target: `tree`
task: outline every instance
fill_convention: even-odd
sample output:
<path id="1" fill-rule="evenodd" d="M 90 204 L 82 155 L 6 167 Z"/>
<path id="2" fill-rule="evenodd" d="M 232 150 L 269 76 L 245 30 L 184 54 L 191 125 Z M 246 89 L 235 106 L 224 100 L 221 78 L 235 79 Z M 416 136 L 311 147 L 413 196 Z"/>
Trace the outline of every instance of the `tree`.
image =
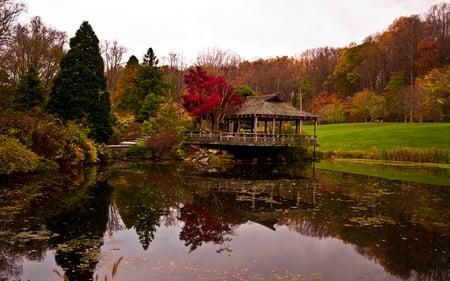
<path id="1" fill-rule="evenodd" d="M 344 106 L 342 101 L 337 94 L 332 94 L 325 92 L 320 92 L 314 99 L 312 106 L 313 113 L 322 117 L 326 123 L 337 123 L 345 121 L 345 111 Z"/>
<path id="2" fill-rule="evenodd" d="M 122 58 L 127 49 L 124 47 L 119 45 L 117 41 L 110 42 L 105 40 L 102 46 L 102 52 L 104 56 L 105 65 L 106 69 L 107 85 L 107 89 L 113 94 L 117 89 L 117 85 L 118 81 L 122 68 Z"/>
<path id="3" fill-rule="evenodd" d="M 450 119 L 450 67 L 447 67 L 443 69 L 434 69 L 425 75 L 423 79 L 420 79 L 419 83 L 425 91 L 424 110 L 425 120 L 430 121 L 449 121 Z"/>
<path id="4" fill-rule="evenodd" d="M 81 24 L 74 37 L 70 39 L 70 49 L 62 59 L 60 65 L 60 70 L 56 76 L 51 90 L 48 105 L 48 111 L 57 115 L 64 120 L 77 120 L 88 123 L 86 125 L 91 129 L 89 136 L 98 142 L 107 142 L 112 133 L 112 118 L 110 105 L 109 94 L 106 89 L 106 78 L 104 74 L 104 65 L 99 48 L 99 41 L 90 24 L 86 21 Z"/>
<path id="5" fill-rule="evenodd" d="M 2 57 L 3 62 L 3 66 L 8 73 L 9 79 L 12 83 L 16 83 L 21 75 L 26 72 L 29 65 L 32 64 L 37 68 L 39 75 L 45 87 L 49 87 L 59 67 L 58 65 L 64 53 L 64 47 L 67 37 L 66 33 L 47 27 L 39 17 L 34 17 L 29 24 L 19 24 L 15 27 L 14 32 L 9 44 Z"/>
<path id="6" fill-rule="evenodd" d="M 246 97 L 251 96 L 255 96 L 255 94 L 253 90 L 249 87 L 244 85 L 239 85 L 235 90 L 236 93 L 241 95 L 242 96 Z"/>
<path id="7" fill-rule="evenodd" d="M 400 121 L 402 117 L 405 123 L 407 122 L 408 104 L 408 91 L 405 80 L 404 73 L 400 72 L 401 73 L 391 73 L 390 79 L 385 88 L 384 99 L 385 97 L 384 116 L 388 121 Z"/>
<path id="8" fill-rule="evenodd" d="M 391 47 L 393 56 L 391 57 L 393 64 L 393 70 L 399 72 L 405 73 L 406 80 L 410 86 L 410 94 L 409 114 L 410 122 L 412 123 L 414 119 L 414 106 L 415 102 L 414 81 L 417 75 L 415 62 L 417 58 L 417 48 L 423 37 L 424 24 L 422 23 L 417 15 L 413 15 L 408 17 L 401 17 L 397 19 L 389 26 L 388 31 L 392 33 L 392 39 L 390 47 Z"/>
<path id="9" fill-rule="evenodd" d="M 19 1 L 9 0 L 0 0 L 0 51 L 8 44 L 11 37 L 13 33 L 13 28 L 19 15 L 26 10 L 25 4 Z"/>
<path id="10" fill-rule="evenodd" d="M 448 51 L 450 47 L 450 4 L 446 2 L 442 2 L 442 3 L 431 6 L 431 7 L 426 15 L 426 23 L 427 35 L 430 40 L 435 40 L 439 42 L 440 46 L 440 61 L 441 65 L 448 63 Z"/>
<path id="11" fill-rule="evenodd" d="M 417 70 L 418 75 L 423 76 L 434 68 L 439 68 L 439 59 L 440 45 L 438 41 L 433 41 L 429 39 L 424 39 L 419 43 L 417 52 L 418 56 L 415 62 L 415 66 Z"/>
<path id="12" fill-rule="evenodd" d="M 160 104 L 166 100 L 165 91 L 168 87 L 168 84 L 164 81 L 163 72 L 157 65 L 159 61 L 154 53 L 152 48 L 149 48 L 143 59 L 143 63 L 137 69 L 135 77 L 131 79 L 133 86 L 123 93 L 121 102 L 119 105 L 120 108 L 126 110 L 132 110 L 136 117 L 136 121 L 141 122 L 145 121 L 150 117 L 155 117 Z"/>
<path id="13" fill-rule="evenodd" d="M 333 74 L 333 81 L 339 94 L 346 96 L 353 96 L 357 89 L 357 85 L 359 77 L 358 73 L 356 70 L 360 65 L 363 61 L 363 57 L 361 53 L 362 45 L 358 46 L 352 46 L 348 48 L 341 50 L 341 55 Z"/>
<path id="14" fill-rule="evenodd" d="M 26 7 L 24 3 L 18 1 L 12 0 L 0 0 L 0 67 L 0 109 L 9 107 L 11 102 L 9 93 L 10 87 L 10 80 L 8 71 L 5 66 L 4 52 L 10 44 L 12 36 L 14 33 L 14 27 L 16 23 L 17 19 L 22 12 L 24 12 Z"/>
<path id="15" fill-rule="evenodd" d="M 166 82 L 167 80 L 169 85 L 168 92 L 168 98 L 172 101 L 181 102 L 181 96 L 183 92 L 184 88 L 183 81 L 183 75 L 187 67 L 185 63 L 182 55 L 172 52 L 170 52 L 168 57 L 163 58 L 166 64 L 162 68 L 164 74 L 164 78 Z"/>
<path id="16" fill-rule="evenodd" d="M 237 78 L 238 74 L 239 65 L 242 60 L 240 56 L 229 50 L 223 50 L 216 48 L 207 48 L 199 53 L 197 57 L 196 64 L 201 67 L 210 74 L 223 76 L 227 81 L 231 81 Z"/>
<path id="17" fill-rule="evenodd" d="M 122 97 L 126 91 L 131 91 L 135 89 L 135 85 L 133 82 L 136 76 L 137 71 L 140 66 L 137 58 L 133 54 L 129 59 L 124 68 L 121 72 L 118 78 L 116 89 L 112 97 L 112 101 L 114 105 L 120 105 Z M 122 107 L 126 107 L 124 104 Z"/>
<path id="18" fill-rule="evenodd" d="M 351 107 L 352 105 L 352 114 L 358 118 L 362 118 L 366 122 L 368 117 L 371 123 L 377 118 L 382 115 L 383 103 L 383 97 L 375 93 L 368 90 L 364 90 L 364 91 L 356 93 L 352 100 Z"/>
<path id="19" fill-rule="evenodd" d="M 209 120 L 211 123 L 211 129 L 212 129 L 223 121 L 225 116 L 238 110 L 245 100 L 243 96 L 235 92 L 233 86 L 228 84 L 223 77 L 211 75 L 207 74 L 200 66 L 197 66 L 188 70 L 184 77 L 184 81 L 187 87 L 184 95 L 182 96 L 184 108 L 193 116 Z"/>
<path id="20" fill-rule="evenodd" d="M 40 80 L 37 68 L 31 64 L 26 72 L 20 78 L 19 83 L 15 91 L 15 98 L 13 104 L 14 108 L 19 111 L 28 112 L 32 112 L 36 107 L 40 107 L 44 104 L 45 98 L 45 91 L 41 80 Z"/>
<path id="21" fill-rule="evenodd" d="M 309 105 L 308 108 L 310 111 L 312 99 L 315 95 L 322 91 L 334 91 L 334 83 L 330 83 L 330 78 L 338 63 L 340 55 L 340 50 L 335 48 L 325 47 L 323 48 L 310 49 L 304 52 L 301 55 L 298 62 L 300 70 L 300 74 L 298 78 L 300 82 L 300 92 L 304 94 L 305 100 L 304 104 Z"/>

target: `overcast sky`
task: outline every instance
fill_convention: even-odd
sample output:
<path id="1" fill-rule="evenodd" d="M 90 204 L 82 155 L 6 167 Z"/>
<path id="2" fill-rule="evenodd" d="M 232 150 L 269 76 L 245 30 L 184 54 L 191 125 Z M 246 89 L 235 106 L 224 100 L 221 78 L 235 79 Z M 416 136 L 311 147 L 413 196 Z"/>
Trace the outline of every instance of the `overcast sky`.
<path id="1" fill-rule="evenodd" d="M 249 60 L 287 55 L 291 56 L 298 55 L 309 49 L 324 47 L 344 47 L 353 42 L 360 44 L 367 36 L 384 31 L 397 17 L 415 14 L 423 16 L 433 4 L 444 2 L 439 0 L 225 0 L 99 0 L 24 0 L 28 7 L 27 17 L 40 16 L 46 24 L 66 33 L 72 38 L 83 21 L 88 20 L 100 40 L 117 40 L 120 45 L 128 49 L 125 60 L 131 55 L 136 55 L 140 61 L 148 48 L 152 47 L 157 57 L 163 58 L 171 52 L 181 54 L 189 65 L 194 62 L 199 53 L 209 48 L 216 48 L 229 51 Z"/>

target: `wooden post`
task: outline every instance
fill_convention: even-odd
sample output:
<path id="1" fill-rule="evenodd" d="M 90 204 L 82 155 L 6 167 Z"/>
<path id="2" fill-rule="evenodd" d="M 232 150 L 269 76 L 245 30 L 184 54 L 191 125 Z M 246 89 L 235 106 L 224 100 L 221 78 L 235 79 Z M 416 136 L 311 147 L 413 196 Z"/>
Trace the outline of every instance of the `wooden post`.
<path id="1" fill-rule="evenodd" d="M 280 120 L 279 125 L 279 134 L 281 137 L 282 131 L 282 120 Z"/>
<path id="2" fill-rule="evenodd" d="M 302 133 L 303 119 L 300 119 L 299 122 L 299 133 L 301 136 Z"/>
<path id="3" fill-rule="evenodd" d="M 318 118 L 315 118 L 314 121 L 314 137 L 316 144 L 317 142 L 317 136 L 318 122 Z"/>
<path id="4" fill-rule="evenodd" d="M 275 121 L 276 123 L 275 117 L 273 117 L 272 122 L 272 136 L 275 136 Z"/>
<path id="5" fill-rule="evenodd" d="M 255 114 L 254 123 L 254 127 L 253 132 L 256 133 L 257 133 L 258 122 L 258 118 Z"/>

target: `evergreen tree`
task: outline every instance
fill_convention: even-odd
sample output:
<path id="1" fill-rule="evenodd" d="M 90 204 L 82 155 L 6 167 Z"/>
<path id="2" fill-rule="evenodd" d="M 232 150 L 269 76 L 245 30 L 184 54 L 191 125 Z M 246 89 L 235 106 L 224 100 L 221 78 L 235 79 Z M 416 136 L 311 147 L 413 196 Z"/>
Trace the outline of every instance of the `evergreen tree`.
<path id="1" fill-rule="evenodd" d="M 146 66 L 153 67 L 157 67 L 159 61 L 154 53 L 153 49 L 151 48 L 149 48 L 144 56 L 143 61 L 143 65 Z"/>
<path id="2" fill-rule="evenodd" d="M 42 81 L 40 80 L 38 71 L 36 67 L 32 64 L 30 64 L 27 71 L 21 76 L 17 87 L 15 91 L 15 97 L 13 103 L 13 108 L 16 110 L 26 112 L 31 112 L 37 108 L 35 107 L 40 107 L 44 104 L 45 98 L 45 92 Z"/>
<path id="3" fill-rule="evenodd" d="M 123 93 L 123 96 L 119 108 L 133 110 L 136 117 L 136 121 L 141 122 L 145 121 L 150 117 L 155 117 L 161 103 L 166 101 L 165 91 L 168 87 L 168 84 L 164 80 L 163 76 L 164 74 L 162 70 L 157 66 L 158 60 L 151 47 L 143 58 L 143 62 L 137 70 L 136 75 L 133 81 L 134 86 Z"/>
<path id="4" fill-rule="evenodd" d="M 104 64 L 99 47 L 99 41 L 90 24 L 85 20 L 77 31 L 74 37 L 70 39 L 70 49 L 60 62 L 60 70 L 55 78 L 50 94 L 48 106 L 48 112 L 56 114 L 64 120 L 76 120 L 87 122 L 87 126 L 91 129 L 89 136 L 98 142 L 107 142 L 112 133 L 112 123 L 111 104 L 109 98 L 109 94 L 106 89 L 106 78 L 104 74 Z"/>

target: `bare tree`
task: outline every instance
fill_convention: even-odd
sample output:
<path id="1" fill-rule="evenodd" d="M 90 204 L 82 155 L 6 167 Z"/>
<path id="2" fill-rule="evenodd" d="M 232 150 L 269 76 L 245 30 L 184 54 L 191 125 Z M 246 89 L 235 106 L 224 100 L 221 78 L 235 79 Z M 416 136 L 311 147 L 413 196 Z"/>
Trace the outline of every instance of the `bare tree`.
<path id="1" fill-rule="evenodd" d="M 429 39 L 438 41 L 440 45 L 440 63 L 445 64 L 448 59 L 448 55 L 450 51 L 450 3 L 443 3 L 436 5 L 434 5 L 431 7 L 426 15 L 426 24 L 427 36 L 429 36 Z"/>
<path id="2" fill-rule="evenodd" d="M 207 48 L 198 54 L 196 64 L 200 66 L 209 73 L 215 75 L 219 75 L 223 76 L 228 81 L 233 81 L 236 77 L 238 73 L 239 65 L 242 60 L 240 56 L 228 50 L 223 50 L 216 48 Z"/>
<path id="3" fill-rule="evenodd" d="M 431 6 L 426 16 L 426 21 L 428 33 L 431 38 L 429 39 L 437 40 L 441 42 L 449 38 L 450 34 L 450 4 L 445 2 Z"/>
<path id="4" fill-rule="evenodd" d="M 14 29 L 14 33 L 10 41 L 1 58 L 3 62 L 3 67 L 9 78 L 12 83 L 16 83 L 21 75 L 26 72 L 30 64 L 35 65 L 38 69 L 40 77 L 46 87 L 48 87 L 59 68 L 59 62 L 64 54 L 64 46 L 67 41 L 67 37 L 66 33 L 54 29 L 45 25 L 40 17 L 34 17 L 29 24 L 24 25 L 18 24 Z"/>
<path id="5" fill-rule="evenodd" d="M 183 92 L 183 77 L 184 73 L 187 68 L 187 64 L 185 64 L 184 57 L 180 54 L 175 53 L 171 51 L 168 56 L 162 58 L 164 66 L 162 68 L 164 72 L 165 79 L 169 82 L 170 87 L 168 90 L 168 94 L 171 100 L 178 101 Z"/>
<path id="6" fill-rule="evenodd" d="M 123 55 L 128 50 L 124 47 L 119 45 L 117 41 L 112 41 L 112 42 L 105 40 L 101 47 L 102 53 L 104 57 L 105 63 L 105 69 L 107 80 L 107 87 L 110 92 L 113 93 L 117 90 L 117 82 L 120 75 L 121 69 L 122 71 Z"/>
<path id="7" fill-rule="evenodd" d="M 0 0 L 0 50 L 4 48 L 7 44 L 11 38 L 13 34 L 14 26 L 19 15 L 26 10 L 25 4 L 21 2 L 17 2 L 13 0 Z"/>

